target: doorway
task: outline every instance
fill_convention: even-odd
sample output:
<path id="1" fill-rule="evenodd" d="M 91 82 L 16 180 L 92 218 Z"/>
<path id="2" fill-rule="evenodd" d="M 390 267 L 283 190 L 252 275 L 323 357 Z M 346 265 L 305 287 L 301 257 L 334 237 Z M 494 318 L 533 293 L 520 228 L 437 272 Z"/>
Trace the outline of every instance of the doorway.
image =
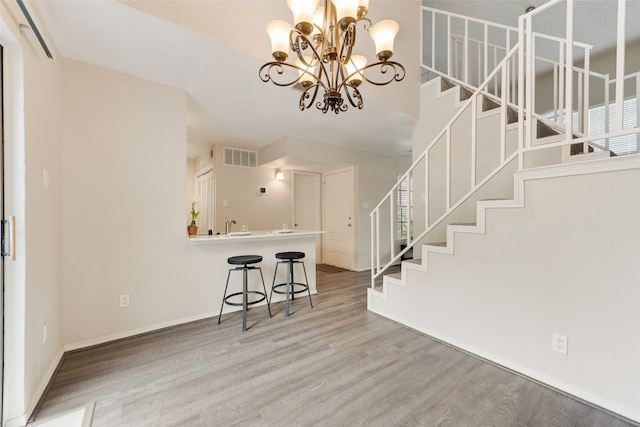
<path id="1" fill-rule="evenodd" d="M 293 214 L 294 228 L 301 230 L 321 230 L 322 222 L 321 175 L 317 173 L 293 171 L 293 191 L 294 205 Z M 316 263 L 323 263 L 322 243 L 322 239 L 320 235 L 316 239 Z"/>
<path id="2" fill-rule="evenodd" d="M 324 263 L 354 271 L 355 260 L 354 231 L 356 226 L 354 215 L 354 172 L 352 168 L 324 174 L 324 189 L 323 193 L 324 199 L 324 218 L 326 234 L 324 236 Z"/>

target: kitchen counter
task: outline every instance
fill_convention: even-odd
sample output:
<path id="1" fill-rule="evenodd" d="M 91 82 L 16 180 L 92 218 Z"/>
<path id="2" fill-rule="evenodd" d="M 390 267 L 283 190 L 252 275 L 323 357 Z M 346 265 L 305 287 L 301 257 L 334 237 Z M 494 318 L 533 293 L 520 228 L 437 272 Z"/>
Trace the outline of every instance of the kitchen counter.
<path id="1" fill-rule="evenodd" d="M 239 232 L 232 232 L 228 235 L 214 235 L 210 236 L 206 235 L 191 237 L 187 238 L 190 245 L 204 245 L 226 243 L 235 243 L 261 241 L 275 241 L 287 239 L 294 239 L 310 237 L 315 237 L 320 234 L 325 233 L 325 231 L 301 230 L 292 230 L 289 232 L 284 232 L 281 230 L 274 230 L 272 231 L 251 231 L 247 233 Z"/>
<path id="2" fill-rule="evenodd" d="M 284 283 L 287 279 L 287 269 L 281 267 L 275 275 L 275 268 L 278 261 L 275 257 L 275 253 L 296 251 L 305 253 L 304 261 L 311 294 L 316 294 L 316 240 L 325 231 L 301 230 L 294 230 L 285 233 L 278 230 L 266 230 L 262 231 L 253 231 L 245 234 L 237 232 L 226 235 L 200 236 L 187 238 L 187 244 L 205 264 L 209 274 L 216 298 L 212 303 L 212 307 L 219 307 L 229 269 L 233 267 L 226 262 L 229 257 L 243 255 L 258 255 L 263 257 L 263 261 L 257 265 L 261 267 L 268 293 L 273 283 Z M 229 292 L 237 292 L 242 289 L 242 282 L 241 275 L 234 275 L 229 285 Z M 276 305 L 271 309 L 275 314 L 284 309 L 284 305 L 275 304 L 284 299 L 284 295 L 274 293 L 272 302 Z M 249 288 L 261 290 L 262 285 L 259 281 L 259 275 L 249 274 Z M 309 308 L 308 300 L 296 298 L 295 302 L 292 307 L 305 310 Z M 304 278 L 302 268 L 296 267 L 295 273 L 297 281 Z M 240 310 L 240 307 L 231 307 L 225 304 L 223 313 Z"/>

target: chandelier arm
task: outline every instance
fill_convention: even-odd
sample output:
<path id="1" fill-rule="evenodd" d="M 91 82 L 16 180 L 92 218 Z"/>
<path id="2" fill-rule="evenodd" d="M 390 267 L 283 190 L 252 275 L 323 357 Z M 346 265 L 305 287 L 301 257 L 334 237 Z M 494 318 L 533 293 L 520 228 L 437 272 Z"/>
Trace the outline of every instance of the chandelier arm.
<path id="1" fill-rule="evenodd" d="M 379 86 L 386 85 L 394 81 L 400 81 L 404 79 L 406 72 L 404 67 L 399 63 L 392 61 L 383 61 L 371 64 L 370 64 L 351 74 L 341 83 L 341 86 L 348 85 L 347 80 L 356 74 L 360 74 L 363 80 L 371 84 Z M 366 77 L 364 73 L 367 69 L 379 68 L 378 72 L 384 79 L 380 80 L 376 80 Z M 389 73 L 390 69 L 394 72 Z"/>
<path id="2" fill-rule="evenodd" d="M 305 66 L 310 67 L 320 66 L 321 70 L 317 76 L 316 76 L 306 70 L 287 63 L 282 63 L 284 64 L 305 72 L 307 74 L 313 76 L 316 81 L 322 85 L 326 92 L 328 85 L 330 88 L 331 84 L 329 77 L 329 74 L 326 69 L 324 61 L 322 60 L 322 56 L 306 36 L 306 35 L 295 28 L 291 30 L 290 37 L 290 47 L 296 54 L 298 58 Z M 312 52 L 312 59 L 316 59 L 309 64 L 303 54 L 303 50 L 307 49 L 308 47 Z M 323 71 L 327 78 L 326 84 L 321 82 Z M 297 40 L 302 38 L 303 42 L 293 42 L 294 38 Z M 294 37 L 294 32 L 297 35 Z"/>
<path id="3" fill-rule="evenodd" d="M 314 85 L 307 87 L 300 97 L 299 106 L 300 110 L 303 111 L 307 108 L 310 108 L 314 103 L 318 92 L 319 86 L 318 84 L 314 84 Z M 309 102 L 305 102 L 308 98 Z"/>
<path id="4" fill-rule="evenodd" d="M 290 47 L 296 54 L 299 60 L 306 66 L 315 66 L 313 59 L 321 58 L 320 57 L 317 52 L 317 50 L 305 34 L 294 28 L 290 33 Z M 311 49 L 313 53 L 311 63 L 308 62 L 302 52 L 304 50 L 308 48 Z M 301 38 L 302 42 L 299 41 Z"/>
<path id="5" fill-rule="evenodd" d="M 343 85 L 344 92 L 349 103 L 354 107 L 361 109 L 363 108 L 363 102 L 361 94 L 357 88 L 349 85 Z M 350 90 L 353 90 L 352 94 L 351 95 Z M 353 93 L 353 98 L 351 97 Z M 354 100 L 355 97 L 355 102 Z"/>
<path id="6" fill-rule="evenodd" d="M 372 24 L 372 21 L 368 18 L 366 17 L 362 17 L 358 19 L 357 22 L 363 22 L 363 29 L 367 32 L 369 32 L 371 28 Z"/>
<path id="7" fill-rule="evenodd" d="M 325 91 L 328 87 L 320 80 L 322 73 L 318 76 L 317 76 L 303 68 L 284 62 L 273 61 L 268 63 L 263 64 L 259 70 L 259 76 L 263 82 L 267 82 L 271 81 L 274 85 L 281 87 L 285 87 L 294 85 L 300 81 L 305 74 L 311 76 L 317 84 L 322 86 Z M 279 81 L 277 76 L 283 76 L 284 72 L 284 68 L 290 68 L 298 71 L 297 77 L 289 81 Z"/>
<path id="8" fill-rule="evenodd" d="M 353 48 L 355 46 L 356 38 L 356 22 L 350 24 L 347 28 L 342 34 L 340 38 L 341 44 L 340 49 L 340 53 L 338 59 L 341 64 L 345 64 L 350 61 Z"/>

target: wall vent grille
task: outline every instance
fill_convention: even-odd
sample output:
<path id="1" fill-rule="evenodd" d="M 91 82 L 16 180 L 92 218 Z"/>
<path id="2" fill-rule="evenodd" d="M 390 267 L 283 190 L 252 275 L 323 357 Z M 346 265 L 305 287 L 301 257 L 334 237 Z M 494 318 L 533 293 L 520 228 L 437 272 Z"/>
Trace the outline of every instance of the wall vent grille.
<path id="1" fill-rule="evenodd" d="M 224 166 L 232 166 L 252 168 L 257 168 L 257 152 L 247 150 L 225 147 L 224 150 Z"/>

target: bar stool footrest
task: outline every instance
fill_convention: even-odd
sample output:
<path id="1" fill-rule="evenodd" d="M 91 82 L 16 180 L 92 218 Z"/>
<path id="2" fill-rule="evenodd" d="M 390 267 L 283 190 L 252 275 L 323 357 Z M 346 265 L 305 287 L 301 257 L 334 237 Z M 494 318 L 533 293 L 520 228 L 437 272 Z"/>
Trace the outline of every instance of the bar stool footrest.
<path id="1" fill-rule="evenodd" d="M 308 290 L 308 285 L 303 283 L 292 282 L 290 284 L 292 288 L 293 294 L 297 294 L 305 292 Z M 272 291 L 275 293 L 280 294 L 285 294 L 286 296 L 287 292 L 286 288 L 288 284 L 286 283 L 281 283 L 279 284 L 273 285 L 273 287 Z M 285 290 L 279 290 L 280 286 L 285 288 Z M 295 290 L 295 286 L 297 286 L 300 288 L 297 290 Z"/>
<path id="2" fill-rule="evenodd" d="M 228 305 L 235 306 L 243 306 L 244 302 L 234 302 L 230 301 L 231 298 L 239 296 L 243 296 L 243 292 L 239 292 L 227 295 L 224 299 L 224 303 Z M 247 301 L 247 305 L 251 305 L 259 303 L 266 300 L 268 298 L 264 292 L 256 291 L 247 291 L 247 294 L 256 294 L 262 297 L 258 299 L 253 301 Z"/>

